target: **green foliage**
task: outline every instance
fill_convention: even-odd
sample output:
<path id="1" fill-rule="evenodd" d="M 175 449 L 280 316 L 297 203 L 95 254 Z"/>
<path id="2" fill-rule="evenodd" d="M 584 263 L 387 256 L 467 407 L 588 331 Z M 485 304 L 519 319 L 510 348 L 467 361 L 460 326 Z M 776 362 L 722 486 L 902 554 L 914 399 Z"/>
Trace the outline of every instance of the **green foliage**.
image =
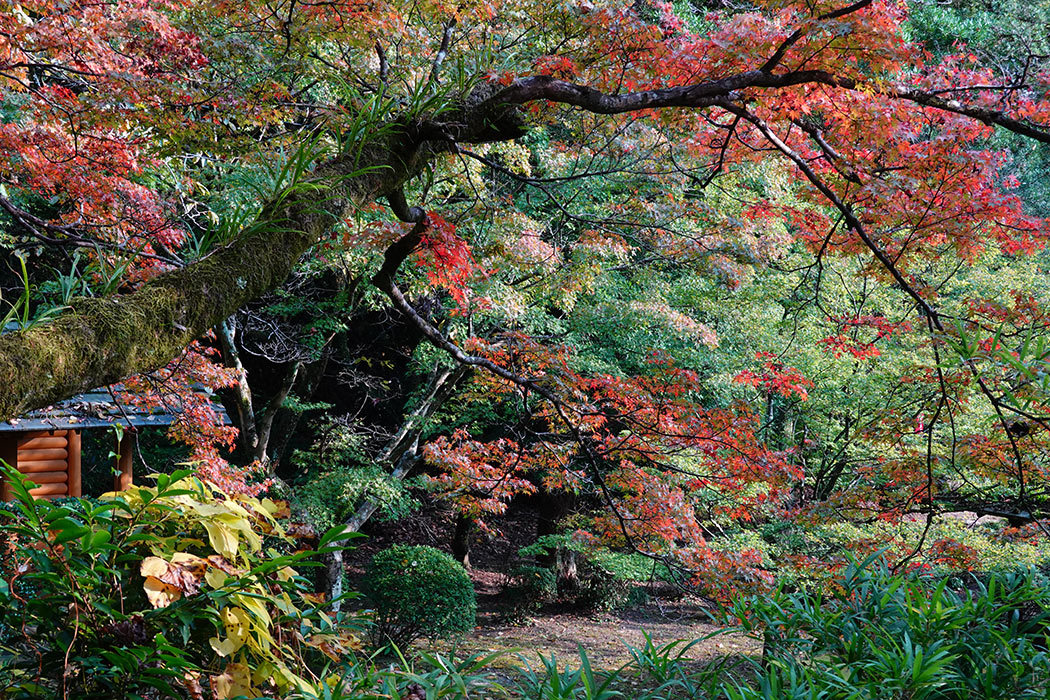
<path id="1" fill-rule="evenodd" d="M 313 524 L 320 529 L 327 529 L 335 526 L 349 516 L 365 497 L 379 504 L 379 512 L 382 518 L 395 519 L 406 516 L 418 505 L 408 492 L 403 481 L 391 478 L 389 474 L 375 465 L 361 468 L 342 468 L 321 475 L 306 484 L 296 492 L 296 499 Z"/>
<path id="2" fill-rule="evenodd" d="M 414 659 L 398 653 L 394 664 L 377 665 L 373 659 L 356 659 L 342 667 L 340 674 L 329 677 L 329 682 L 313 691 L 295 694 L 288 700 L 359 700 L 363 698 L 378 700 L 417 700 L 422 697 L 431 700 L 456 700 L 480 697 L 503 697 L 504 688 L 496 681 L 496 674 L 491 671 L 492 664 L 510 651 L 485 654 L 475 654 L 459 659 L 454 652 L 448 656 L 421 651 Z"/>
<path id="3" fill-rule="evenodd" d="M 675 640 L 658 646 L 649 633 L 643 631 L 644 645 L 639 648 L 628 644 L 628 650 L 636 667 L 658 683 L 666 683 L 680 674 L 681 670 L 681 665 L 689 650 L 707 637 L 686 642 L 682 640 Z"/>
<path id="4" fill-rule="evenodd" d="M 364 580 L 364 591 L 375 607 L 374 641 L 381 644 L 386 642 L 402 649 L 419 637 L 436 638 L 464 633 L 474 627 L 477 607 L 473 585 L 465 570 L 450 556 L 431 547 L 395 545 L 374 555 Z"/>
<path id="5" fill-rule="evenodd" d="M 730 700 L 758 698 L 837 698 L 846 699 L 939 698 L 947 700 L 1045 697 L 1046 680 L 1050 677 L 1050 656 L 1046 651 L 1050 636 L 1050 596 L 1030 572 L 995 575 L 985 582 L 974 579 L 961 591 L 958 579 L 927 580 L 919 577 L 893 575 L 873 557 L 861 564 L 851 566 L 832 594 L 778 592 L 773 595 L 738 600 L 733 613 L 742 620 L 744 629 L 764 638 L 765 662 L 756 683 L 726 690 Z"/>
<path id="6" fill-rule="evenodd" d="M 454 656 L 446 657 L 440 654 L 421 652 L 416 660 L 409 660 L 400 655 L 401 666 L 397 675 L 402 682 L 407 682 L 407 689 L 430 700 L 439 700 L 443 698 L 467 698 L 493 694 L 503 690 L 490 669 L 494 661 L 509 652 L 500 651 L 487 654 L 474 654 L 458 660 Z"/>
<path id="7" fill-rule="evenodd" d="M 557 595 L 557 579 L 553 571 L 546 567 L 532 566 L 521 566 L 512 570 L 509 574 L 509 582 L 504 589 L 504 596 L 510 600 L 512 604 L 508 616 L 515 621 L 522 621 L 530 615 L 537 613 L 545 605 L 554 601 Z"/>
<path id="8" fill-rule="evenodd" d="M 42 306 L 38 307 L 35 314 L 32 313 L 34 288 L 32 288 L 24 254 L 17 254 L 13 256 L 19 262 L 19 270 L 16 274 L 21 283 L 18 297 L 13 301 L 5 300 L 0 291 L 0 333 L 10 326 L 25 329 L 47 320 L 62 310 L 61 308 Z"/>
<path id="9" fill-rule="evenodd" d="M 624 607 L 627 603 L 631 587 L 629 582 L 619 577 L 613 572 L 594 561 L 584 559 L 579 566 L 580 575 L 574 603 L 583 610 L 590 612 L 610 612 Z"/>
<path id="10" fill-rule="evenodd" d="M 1050 7 L 1047 3 L 1022 0 L 957 0 L 947 3 L 934 0 L 911 0 L 906 35 L 924 44 L 936 56 L 970 51 L 1014 76 L 1045 69 L 1050 58 Z M 1050 190 L 1045 177 L 1050 160 L 1050 148 L 1047 144 L 1032 142 L 1012 134 L 998 133 L 992 139 L 992 148 L 1009 150 L 1013 157 L 1006 171 L 1018 177 L 1020 186 L 1017 190 L 1031 211 L 1042 217 L 1050 213 Z"/>
<path id="11" fill-rule="evenodd" d="M 651 697 L 687 697 L 691 698 L 712 697 L 729 677 L 728 667 L 732 661 L 731 657 L 725 656 L 701 665 L 691 661 L 687 655 L 690 650 L 697 645 L 725 634 L 726 630 L 718 630 L 693 640 L 674 640 L 658 645 L 648 633 L 643 632 L 644 644 L 639 647 L 627 645 L 633 669 L 656 688 Z"/>
<path id="12" fill-rule="evenodd" d="M 326 530 L 346 520 L 366 498 L 378 505 L 380 517 L 391 519 L 403 518 L 419 505 L 408 491 L 406 481 L 391 477 L 389 473 L 374 463 L 365 448 L 365 437 L 340 421 L 330 419 L 321 422 L 317 438 L 309 449 L 296 451 L 291 460 L 309 478 L 295 489 L 293 497 L 297 505 L 318 529 Z"/>
<path id="13" fill-rule="evenodd" d="M 633 583 L 650 579 L 671 580 L 666 566 L 640 554 L 616 551 L 583 541 L 569 533 L 540 536 L 533 544 L 519 549 L 519 556 L 534 556 L 571 553 L 576 556 L 578 577 L 575 581 L 567 582 L 569 589 L 564 592 L 571 596 L 574 604 L 582 610 L 590 612 L 608 612 L 630 606 L 642 604 L 647 601 L 647 593 Z"/>
<path id="14" fill-rule="evenodd" d="M 875 558 L 846 570 L 832 595 L 778 592 L 773 595 L 738 600 L 735 611 L 742 621 L 739 628 L 766 642 L 764 659 L 723 657 L 707 663 L 690 658 L 690 651 L 703 642 L 734 630 L 728 627 L 696 640 L 673 640 L 660 644 L 647 634 L 641 646 L 627 646 L 631 661 L 615 669 L 596 669 L 581 646 L 573 663 L 562 664 L 553 656 L 540 655 L 537 666 L 530 657 L 520 656 L 521 668 L 508 672 L 508 689 L 494 683 L 483 671 L 497 656 L 471 658 L 461 661 L 428 655 L 413 663 L 401 656 L 397 665 L 383 669 L 355 667 L 356 678 L 368 678 L 367 684 L 356 685 L 361 694 L 337 697 L 369 697 L 381 687 L 390 698 L 426 697 L 431 698 L 512 697 L 527 700 L 577 700 L 718 698 L 725 700 L 874 700 L 1044 698 L 1050 663 L 1047 651 L 1050 597 L 1029 572 L 998 576 L 982 582 L 895 575 L 875 564 Z"/>
<path id="15" fill-rule="evenodd" d="M 68 499 L 61 503 L 32 499 L 26 483 L 5 466 L 5 478 L 12 479 L 13 504 L 0 512 L 0 532 L 6 549 L 0 586 L 0 695 L 7 697 L 66 697 L 89 698 L 184 697 L 200 684 L 210 685 L 215 699 L 311 688 L 317 678 L 312 669 L 329 653 L 348 654 L 358 645 L 356 632 L 324 614 L 291 565 L 307 565 L 312 553 L 282 554 L 291 544 L 274 518 L 278 503 L 227 495 L 183 473 L 157 476 L 157 487 L 140 487 L 101 501 Z M 339 535 L 333 532 L 320 541 L 326 550 Z"/>
<path id="16" fill-rule="evenodd" d="M 623 693 L 615 689 L 615 684 L 619 679 L 621 671 L 599 672 L 594 670 L 583 646 L 578 646 L 578 653 L 580 664 L 578 668 L 559 668 L 556 658 L 553 654 L 549 656 L 539 655 L 542 669 L 534 669 L 528 659 L 520 656 L 523 666 L 517 688 L 522 697 L 538 700 L 611 700 L 624 697 Z"/>

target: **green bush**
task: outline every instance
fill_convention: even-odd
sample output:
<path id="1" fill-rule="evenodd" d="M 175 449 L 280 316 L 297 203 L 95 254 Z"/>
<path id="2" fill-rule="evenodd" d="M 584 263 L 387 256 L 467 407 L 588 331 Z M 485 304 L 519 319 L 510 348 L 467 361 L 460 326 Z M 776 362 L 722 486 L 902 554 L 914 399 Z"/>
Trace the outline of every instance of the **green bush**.
<path id="1" fill-rule="evenodd" d="M 627 592 L 625 600 L 625 607 L 630 608 L 648 605 L 653 599 L 645 585 L 632 585 Z"/>
<path id="2" fill-rule="evenodd" d="M 432 547 L 395 545 L 374 555 L 363 582 L 364 591 L 375 606 L 375 625 L 373 636 L 376 643 L 404 647 L 420 637 L 434 638 L 457 635 L 469 630 L 475 625 L 476 597 L 472 583 L 464 568 L 448 555 Z"/>
<path id="3" fill-rule="evenodd" d="M 554 573 L 549 568 L 528 565 L 517 567 L 511 571 L 509 582 L 504 589 L 504 595 L 510 599 L 512 604 L 508 616 L 512 621 L 522 621 L 530 615 L 537 613 L 543 606 L 553 601 L 557 595 L 557 579 Z"/>
<path id="4" fill-rule="evenodd" d="M 409 486 L 415 482 L 394 478 L 389 472 L 374 462 L 365 446 L 367 436 L 358 432 L 343 419 L 324 417 L 316 425 L 317 437 L 308 449 L 294 451 L 291 462 L 305 479 L 295 487 L 290 495 L 297 512 L 302 512 L 318 530 L 328 530 L 349 518 L 365 500 L 370 501 L 378 506 L 375 519 L 394 520 L 408 516 L 420 504 L 410 495 Z"/>
<path id="5" fill-rule="evenodd" d="M 359 644 L 355 630 L 321 612 L 323 602 L 306 589 L 294 566 L 308 566 L 313 553 L 305 550 L 282 556 L 277 549 L 301 549 L 302 543 L 285 534 L 277 517 L 283 504 L 225 493 L 183 471 L 156 477 L 156 487 L 137 486 L 107 499 L 65 499 L 53 502 L 34 499 L 17 473 L 5 466 L 0 470 L 10 481 L 14 501 L 0 509 L 0 538 L 5 552 L 0 561 L 0 697 L 125 699 L 200 696 L 198 686 L 211 687 L 209 698 L 280 696 L 307 686 L 332 655 L 350 657 Z M 331 533 L 320 539 L 320 548 L 325 551 L 341 534 Z M 297 645 L 275 644 L 274 639 L 296 639 Z"/>
<path id="6" fill-rule="evenodd" d="M 588 612 L 609 612 L 623 608 L 627 604 L 628 594 L 632 583 L 618 577 L 606 568 L 595 562 L 584 560 L 580 565 L 580 576 L 575 601 L 576 605 L 581 609 Z"/>

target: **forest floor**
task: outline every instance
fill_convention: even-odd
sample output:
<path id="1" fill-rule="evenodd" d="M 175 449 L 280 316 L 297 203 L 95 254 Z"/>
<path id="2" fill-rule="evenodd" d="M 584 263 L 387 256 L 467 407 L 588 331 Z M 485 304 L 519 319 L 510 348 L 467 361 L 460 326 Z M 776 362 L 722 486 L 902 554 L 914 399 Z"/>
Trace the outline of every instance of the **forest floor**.
<path id="1" fill-rule="evenodd" d="M 458 643 L 457 655 L 503 651 L 511 652 L 494 665 L 517 665 L 523 662 L 513 654 L 519 653 L 534 669 L 539 662 L 538 654 L 555 655 L 562 665 L 578 666 L 578 645 L 583 645 L 594 668 L 615 669 L 631 659 L 627 645 L 644 646 L 646 632 L 658 646 L 677 640 L 692 641 L 715 633 L 722 628 L 713 622 L 703 600 L 657 587 L 649 588 L 649 602 L 615 612 L 587 614 L 559 604 L 551 604 L 521 624 L 507 621 L 506 610 L 509 604 L 502 594 L 506 572 L 527 561 L 517 556 L 517 549 L 531 543 L 535 532 L 535 515 L 529 508 L 518 508 L 495 521 L 500 536 L 478 538 L 470 555 L 474 566 L 470 573 L 478 596 L 478 619 L 474 630 Z M 431 545 L 447 551 L 453 523 L 440 511 L 425 509 L 395 523 L 371 522 L 368 535 L 348 557 L 348 574 L 358 580 L 372 554 L 395 543 Z M 724 633 L 701 640 L 684 654 L 698 665 L 721 658 L 731 659 L 761 655 L 761 643 L 738 633 Z M 424 643 L 427 647 L 443 652 L 451 651 L 451 645 Z"/>
<path id="2" fill-rule="evenodd" d="M 678 640 L 690 641 L 712 635 L 691 647 L 684 655 L 698 664 L 725 657 L 759 656 L 762 643 L 738 633 L 714 634 L 722 628 L 712 622 L 702 601 L 687 597 L 672 599 L 657 599 L 616 612 L 584 614 L 554 604 L 519 625 L 506 621 L 506 601 L 500 597 L 504 575 L 496 572 L 473 570 L 471 574 L 478 596 L 479 611 L 477 627 L 459 644 L 460 653 L 485 653 L 503 650 L 517 650 L 534 667 L 538 662 L 538 655 L 555 655 L 562 663 L 577 666 L 578 645 L 582 645 L 594 667 L 608 669 L 619 667 L 631 659 L 627 645 L 640 646 L 645 644 L 644 633 L 648 633 L 657 646 Z M 509 656 L 507 663 L 521 663 L 513 656 Z"/>

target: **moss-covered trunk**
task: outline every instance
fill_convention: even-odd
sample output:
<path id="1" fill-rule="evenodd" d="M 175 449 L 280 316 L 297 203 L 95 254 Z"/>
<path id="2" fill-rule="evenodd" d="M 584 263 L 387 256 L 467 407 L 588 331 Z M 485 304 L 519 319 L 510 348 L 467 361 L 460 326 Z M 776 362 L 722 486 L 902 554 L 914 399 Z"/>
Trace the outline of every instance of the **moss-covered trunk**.
<path id="1" fill-rule="evenodd" d="M 282 284 L 302 255 L 355 207 L 399 192 L 406 181 L 419 173 L 436 154 L 455 150 L 455 144 L 509 140 L 523 135 L 523 122 L 513 99 L 498 103 L 488 99 L 498 87 L 482 85 L 466 96 L 458 109 L 443 111 L 441 123 L 417 119 L 380 125 L 374 139 L 319 166 L 301 183 L 263 208 L 257 226 L 199 262 L 155 278 L 135 292 L 98 299 L 81 299 L 52 321 L 22 331 L 0 335 L 0 422 L 88 390 L 164 366 L 189 344 L 251 300 Z M 403 196 L 391 202 L 404 204 Z"/>
<path id="2" fill-rule="evenodd" d="M 157 277 L 134 292 L 95 299 L 81 299 L 52 321 L 0 336 L 0 420 L 6 420 L 85 391 L 164 366 L 193 341 L 248 302 L 282 283 L 303 254 L 354 207 L 373 200 L 397 188 L 420 169 L 426 156 L 416 148 L 390 142 L 354 159 L 338 156 L 318 167 L 304 185 L 296 186 L 284 197 L 264 207 L 258 226 L 200 261 Z"/>

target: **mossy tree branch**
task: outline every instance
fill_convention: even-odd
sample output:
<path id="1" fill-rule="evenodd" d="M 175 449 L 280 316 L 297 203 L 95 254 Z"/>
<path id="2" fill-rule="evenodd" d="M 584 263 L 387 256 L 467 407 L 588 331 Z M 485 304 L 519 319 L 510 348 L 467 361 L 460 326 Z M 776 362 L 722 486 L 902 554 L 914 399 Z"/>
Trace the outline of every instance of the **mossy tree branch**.
<path id="1" fill-rule="evenodd" d="M 372 141 L 355 144 L 353 150 L 329 159 L 264 206 L 255 224 L 230 243 L 199 261 L 153 279 L 134 292 L 95 299 L 77 299 L 68 310 L 46 323 L 0 336 L 0 422 L 88 390 L 162 367 L 196 340 L 248 302 L 279 286 L 289 276 L 300 257 L 357 207 L 399 193 L 406 182 L 420 173 L 435 156 L 456 149 L 456 143 L 479 143 L 514 139 L 524 133 L 515 105 L 480 105 L 493 91 L 484 86 L 465 98 L 459 109 L 446 111 L 441 122 L 420 119 L 385 122 L 374 126 Z"/>
<path id="2" fill-rule="evenodd" d="M 76 300 L 68 310 L 49 322 L 0 336 L 0 420 L 7 420 L 84 391 L 161 367 L 182 352 L 186 346 L 249 301 L 280 285 L 301 256 L 353 209 L 399 187 L 418 171 L 434 151 L 420 148 L 401 133 L 397 140 L 359 152 L 356 156 L 337 156 L 318 167 L 313 173 L 265 207 L 252 230 L 199 261 L 160 276 L 131 293 Z"/>
<path id="3" fill-rule="evenodd" d="M 821 71 L 792 71 L 776 74 L 770 69 L 748 71 L 699 84 L 613 95 L 546 76 L 523 77 L 506 86 L 482 84 L 466 97 L 460 109 L 444 113 L 442 121 L 379 125 L 375 133 L 387 134 L 353 156 L 338 156 L 318 168 L 301 187 L 265 207 L 256 227 L 203 260 L 154 279 L 135 292 L 99 299 L 82 299 L 50 323 L 0 336 L 0 420 L 6 420 L 86 390 L 163 366 L 193 341 L 252 299 L 279 285 L 290 273 L 299 258 L 354 206 L 394 193 L 393 207 L 403 209 L 404 201 L 396 199 L 399 188 L 440 151 L 456 150 L 456 144 L 508 140 L 523 134 L 523 122 L 515 106 L 537 101 L 559 103 L 600 114 L 617 114 L 645 109 L 717 107 L 732 112 L 753 88 L 776 89 L 806 84 L 826 85 L 849 90 L 861 89 L 856 82 Z M 964 105 L 913 89 L 880 88 L 882 97 L 916 103 L 993 124 L 1035 140 L 1050 142 L 1050 130 L 996 111 Z"/>

